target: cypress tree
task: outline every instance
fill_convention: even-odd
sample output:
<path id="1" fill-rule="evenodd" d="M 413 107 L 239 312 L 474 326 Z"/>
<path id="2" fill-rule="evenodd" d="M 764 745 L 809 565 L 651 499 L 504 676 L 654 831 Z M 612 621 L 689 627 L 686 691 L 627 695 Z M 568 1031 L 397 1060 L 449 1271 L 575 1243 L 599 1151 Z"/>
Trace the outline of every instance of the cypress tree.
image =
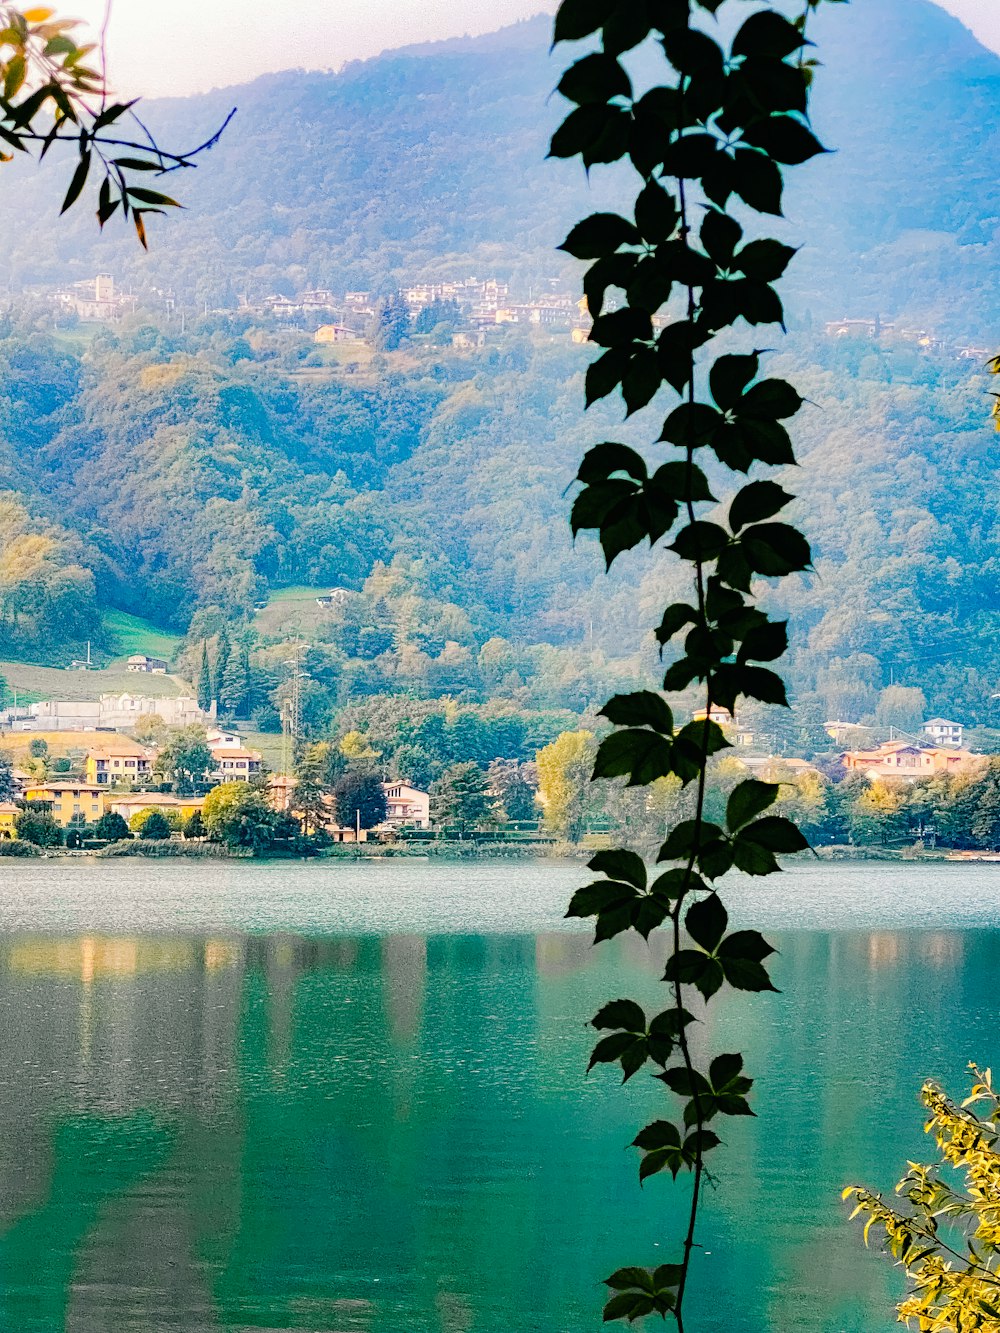
<path id="1" fill-rule="evenodd" d="M 212 698 L 212 680 L 207 649 L 207 642 L 203 640 L 202 660 L 199 675 L 197 693 L 199 707 L 206 712 L 210 709 Z"/>
<path id="2" fill-rule="evenodd" d="M 214 697 L 221 702 L 223 694 L 223 685 L 231 654 L 231 642 L 224 626 L 218 637 L 215 659 L 214 682 Z"/>
<path id="3" fill-rule="evenodd" d="M 242 653 L 232 652 L 229 656 L 219 691 L 219 703 L 225 714 L 235 716 L 245 715 L 247 697 L 246 684 L 246 673 Z"/>

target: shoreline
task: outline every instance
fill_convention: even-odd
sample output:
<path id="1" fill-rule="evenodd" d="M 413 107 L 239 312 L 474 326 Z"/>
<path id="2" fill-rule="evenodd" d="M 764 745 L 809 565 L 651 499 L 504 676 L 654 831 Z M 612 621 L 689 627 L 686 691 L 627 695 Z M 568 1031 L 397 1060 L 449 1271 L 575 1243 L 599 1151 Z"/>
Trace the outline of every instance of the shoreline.
<path id="1" fill-rule="evenodd" d="M 534 845 L 456 841 L 432 843 L 340 844 L 309 855 L 279 852 L 273 855 L 255 856 L 250 852 L 207 843 L 139 843 L 112 844 L 99 850 L 61 847 L 38 848 L 36 853 L 0 856 L 0 861 L 64 859 L 109 860 L 125 859 L 279 863 L 292 861 L 324 864 L 339 861 L 382 860 L 445 860 L 580 861 L 582 865 L 600 849 L 569 844 Z M 924 849 L 835 845 L 814 849 L 815 858 L 824 862 L 869 863 L 1000 864 L 1000 852 L 944 848 Z"/>

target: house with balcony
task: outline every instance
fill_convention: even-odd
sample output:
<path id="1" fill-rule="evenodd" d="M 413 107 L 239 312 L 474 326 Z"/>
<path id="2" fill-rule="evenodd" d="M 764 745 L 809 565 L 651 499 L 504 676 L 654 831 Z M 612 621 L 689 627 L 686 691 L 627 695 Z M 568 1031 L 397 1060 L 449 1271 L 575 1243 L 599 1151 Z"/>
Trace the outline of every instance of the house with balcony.
<path id="1" fill-rule="evenodd" d="M 237 781 L 248 781 L 261 772 L 263 761 L 259 752 L 246 749 L 241 746 L 233 747 L 225 744 L 212 746 L 209 742 L 214 766 L 207 776 L 210 781 L 214 783 Z"/>
<path id="2" fill-rule="evenodd" d="M 88 783 L 107 788 L 118 786 L 142 786 L 151 779 L 154 765 L 155 752 L 124 737 L 108 737 L 88 752 L 85 762 L 85 775 Z"/>
<path id="3" fill-rule="evenodd" d="M 922 723 L 922 733 L 934 743 L 941 746 L 958 749 L 962 747 L 964 731 L 963 724 L 942 718 L 933 718 Z"/>
<path id="4" fill-rule="evenodd" d="M 849 751 L 842 756 L 842 762 L 849 772 L 861 772 L 870 779 L 892 779 L 912 781 L 954 771 L 976 758 L 968 751 L 921 745 L 902 741 L 891 741 L 871 750 Z"/>
<path id="5" fill-rule="evenodd" d="M 429 794 L 401 781 L 383 783 L 387 809 L 385 825 L 394 829 L 404 827 L 426 829 L 430 827 L 430 801 Z"/>

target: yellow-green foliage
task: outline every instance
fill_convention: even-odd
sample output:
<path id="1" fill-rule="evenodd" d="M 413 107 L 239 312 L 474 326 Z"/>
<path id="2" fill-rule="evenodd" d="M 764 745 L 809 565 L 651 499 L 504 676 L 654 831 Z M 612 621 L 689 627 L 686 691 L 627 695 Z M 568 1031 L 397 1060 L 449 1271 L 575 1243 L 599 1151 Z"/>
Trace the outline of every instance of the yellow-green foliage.
<path id="1" fill-rule="evenodd" d="M 895 1191 L 910 1205 L 905 1211 L 886 1202 L 881 1195 L 860 1186 L 847 1187 L 843 1197 L 857 1200 L 852 1216 L 865 1216 L 864 1238 L 867 1244 L 873 1227 L 883 1235 L 886 1250 L 906 1272 L 910 1289 L 897 1308 L 899 1321 L 924 1333 L 1000 1333 L 1000 1154 L 997 1150 L 1000 1096 L 993 1088 L 991 1071 L 972 1066 L 972 1093 L 959 1107 L 934 1082 L 925 1083 L 920 1095 L 929 1115 L 925 1129 L 934 1135 L 942 1160 L 926 1166 L 912 1161 Z"/>
<path id="2" fill-rule="evenodd" d="M 218 836 L 248 800 L 251 791 L 245 782 L 233 781 L 219 784 L 210 790 L 206 796 L 202 812 L 202 818 L 206 828 L 212 836 Z"/>
<path id="3" fill-rule="evenodd" d="M 545 826 L 559 837 L 575 840 L 579 837 L 596 750 L 595 734 L 586 730 L 561 733 L 553 742 L 538 751 L 537 760 L 539 800 L 543 808 Z"/>
<path id="4" fill-rule="evenodd" d="M 166 820 L 172 831 L 179 831 L 185 819 L 180 811 L 175 809 L 162 809 L 158 807 L 145 807 L 131 816 L 129 820 L 129 827 L 132 832 L 141 834 L 142 830 L 150 816 L 155 813 L 161 814 Z"/>

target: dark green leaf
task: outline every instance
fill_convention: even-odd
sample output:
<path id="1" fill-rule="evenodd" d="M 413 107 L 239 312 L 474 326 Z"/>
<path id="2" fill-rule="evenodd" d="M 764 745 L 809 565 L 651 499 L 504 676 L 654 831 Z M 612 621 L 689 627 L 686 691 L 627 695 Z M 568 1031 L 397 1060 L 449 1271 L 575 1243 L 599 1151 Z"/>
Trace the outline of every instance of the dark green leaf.
<path id="1" fill-rule="evenodd" d="M 652 326 L 649 312 L 629 307 L 624 308 L 601 315 L 595 318 L 591 332 L 591 340 L 602 346 L 612 348 L 622 348 L 635 341 L 649 341 L 652 337 Z"/>
<path id="2" fill-rule="evenodd" d="M 771 991 L 777 992 L 763 966 L 755 960 L 725 958 L 720 955 L 719 961 L 725 975 L 726 981 L 735 989 L 752 992 Z"/>
<path id="3" fill-rule="evenodd" d="M 631 245 L 640 241 L 641 237 L 636 227 L 626 219 L 614 213 L 595 213 L 574 226 L 559 248 L 579 259 L 601 258 L 612 254 L 624 245 Z"/>
<path id="4" fill-rule="evenodd" d="M 602 1007 L 591 1021 L 591 1025 L 598 1029 L 622 1029 L 627 1033 L 646 1033 L 646 1017 L 641 1007 L 633 1001 L 622 999 L 610 1002 Z"/>
<path id="5" fill-rule="evenodd" d="M 695 609 L 687 604 L 675 603 L 667 607 L 660 625 L 656 632 L 657 641 L 664 646 L 677 633 L 688 624 L 695 623 L 697 616 Z"/>
<path id="6" fill-rule="evenodd" d="M 598 30 L 614 7 L 616 0 L 562 0 L 556 15 L 554 33 L 554 43 L 570 40 L 579 40 Z"/>
<path id="7" fill-rule="evenodd" d="M 770 421 L 791 417 L 797 413 L 802 404 L 802 398 L 786 381 L 775 379 L 767 379 L 753 386 L 744 396 L 739 405 L 740 415 Z"/>
<path id="8" fill-rule="evenodd" d="M 783 59 L 807 44 L 803 36 L 793 23 L 771 10 L 764 10 L 749 17 L 740 28 L 732 44 L 732 56 L 762 56 L 779 59 Z"/>
<path id="9" fill-rule="evenodd" d="M 129 186 L 128 195 L 131 200 L 137 200 L 141 203 L 153 206 L 174 207 L 182 207 L 174 199 L 159 192 L 140 187 Z"/>
<path id="10" fill-rule="evenodd" d="M 610 910 L 619 909 L 633 901 L 637 895 L 635 887 L 627 883 L 601 880 L 577 890 L 572 897 L 566 916 L 586 918 Z"/>
<path id="11" fill-rule="evenodd" d="M 752 482 L 742 488 L 732 502 L 729 512 L 729 525 L 734 532 L 751 523 L 755 523 L 772 516 L 778 512 L 795 498 L 775 482 L 766 480 Z"/>
<path id="12" fill-rule="evenodd" d="M 700 825 L 694 820 L 685 820 L 674 827 L 661 847 L 657 860 L 659 861 L 687 859 L 702 843 L 722 834 L 722 829 L 713 823 L 704 820 Z"/>
<path id="13" fill-rule="evenodd" d="M 649 1270 L 641 1267 L 627 1267 L 618 1270 L 608 1278 L 604 1280 L 605 1284 L 615 1290 L 627 1290 L 631 1288 L 639 1288 L 648 1292 L 652 1293 L 655 1289 L 653 1276 Z"/>
<path id="14" fill-rule="evenodd" d="M 679 1145 L 681 1140 L 677 1127 L 670 1122 L 659 1120 L 646 1126 L 634 1139 L 632 1145 L 647 1151 L 654 1149 Z"/>
<path id="15" fill-rule="evenodd" d="M 661 386 L 662 381 L 658 357 L 653 347 L 641 347 L 635 351 L 628 368 L 622 379 L 622 393 L 629 416 L 647 406 Z"/>
<path id="16" fill-rule="evenodd" d="M 746 355 L 735 355 L 731 354 L 718 357 L 710 372 L 709 381 L 713 398 L 720 409 L 726 411 L 736 407 L 740 401 L 746 387 L 758 372 L 759 358 L 756 354 Z"/>
<path id="17" fill-rule="evenodd" d="M 708 404 L 686 403 L 675 408 L 665 420 L 660 439 L 684 447 L 699 447 L 710 445 L 716 434 L 723 424 L 722 414 Z"/>
<path id="18" fill-rule="evenodd" d="M 587 1068 L 588 1074 L 598 1063 L 616 1063 L 631 1048 L 636 1044 L 636 1037 L 631 1032 L 620 1032 L 604 1038 L 595 1045 Z"/>
<path id="19" fill-rule="evenodd" d="M 598 873 L 604 874 L 612 879 L 622 881 L 644 891 L 647 883 L 647 874 L 645 865 L 641 857 L 634 852 L 626 849 L 615 849 L 598 852 L 588 863 L 588 867 Z"/>
<path id="20" fill-rule="evenodd" d="M 61 213 L 65 213 L 79 197 L 85 184 L 91 163 L 91 152 L 83 151 L 78 162 L 60 210 Z"/>
<path id="21" fill-rule="evenodd" d="M 727 935 L 716 951 L 717 956 L 724 966 L 733 961 L 748 961 L 761 962 L 776 951 L 757 930 L 740 930 Z"/>
<path id="22" fill-rule="evenodd" d="M 563 74 L 557 90 L 569 100 L 580 104 L 606 102 L 617 96 L 631 97 L 631 83 L 625 71 L 617 60 L 610 56 L 600 53 L 593 53 L 576 62 Z"/>
<path id="23" fill-rule="evenodd" d="M 792 853 L 809 849 L 809 843 L 797 827 L 787 818 L 776 816 L 771 816 L 757 821 L 742 830 L 740 837 L 744 840 L 752 841 L 769 850 L 778 853 Z"/>
<path id="24" fill-rule="evenodd" d="M 603 1321 L 608 1322 L 623 1318 L 627 1319 L 631 1322 L 650 1313 L 653 1308 L 653 1301 L 650 1296 L 637 1293 L 622 1293 L 609 1300 L 603 1309 Z"/>
<path id="25" fill-rule="evenodd" d="M 788 264 L 795 254 L 797 250 L 772 239 L 762 239 L 749 242 L 736 257 L 736 266 L 750 278 L 767 283 L 776 281 L 783 275 Z"/>
<path id="26" fill-rule="evenodd" d="M 761 213 L 780 215 L 783 184 L 779 167 L 761 152 L 751 149 L 738 149 L 733 157 L 732 176 L 733 189 L 750 207 Z"/>
<path id="27" fill-rule="evenodd" d="M 721 526 L 702 520 L 696 520 L 680 530 L 670 548 L 684 560 L 695 561 L 714 560 L 730 543 L 730 534 Z"/>
<path id="28" fill-rule="evenodd" d="M 600 315 L 603 309 L 606 292 L 609 287 L 617 287 L 627 291 L 631 283 L 639 260 L 638 253 L 625 251 L 615 254 L 611 254 L 597 260 L 588 270 L 584 277 L 583 286 L 589 312 L 593 317 Z"/>
<path id="29" fill-rule="evenodd" d="M 685 916 L 685 925 L 690 937 L 708 953 L 714 953 L 725 933 L 728 923 L 728 914 L 717 894 L 713 892 L 706 898 L 692 904 Z"/>
<path id="30" fill-rule="evenodd" d="M 738 654 L 738 661 L 742 663 L 748 661 L 774 661 L 781 657 L 787 649 L 788 641 L 786 622 L 769 622 L 749 631 L 744 638 Z"/>
<path id="31" fill-rule="evenodd" d="M 640 691 L 632 694 L 613 696 L 599 713 L 617 726 L 648 726 L 664 735 L 673 735 L 673 716 L 663 697 L 650 691 Z"/>
<path id="32" fill-rule="evenodd" d="M 727 803 L 726 820 L 729 830 L 734 833 L 774 803 L 780 792 L 779 784 L 762 782 L 756 779 L 747 779 L 736 786 L 730 795 Z"/>
<path id="33" fill-rule="evenodd" d="M 651 731 L 630 729 L 616 732 L 601 742 L 595 762 L 593 775 L 595 779 L 627 776 L 629 786 L 647 785 L 671 772 L 671 741 Z"/>
<path id="34" fill-rule="evenodd" d="M 639 481 L 645 480 L 647 475 L 646 464 L 640 455 L 634 450 L 624 445 L 611 442 L 606 442 L 590 448 L 585 455 L 577 475 L 578 480 L 585 483 L 608 480 L 614 472 L 624 472 L 629 476 Z"/>
<path id="35" fill-rule="evenodd" d="M 740 542 L 750 568 L 756 572 L 766 576 L 782 576 L 809 568 L 811 561 L 811 550 L 808 542 L 797 529 L 789 525 L 778 523 L 763 523 L 746 528 L 741 535 Z"/>
<path id="36" fill-rule="evenodd" d="M 674 198 L 656 182 L 650 181 L 637 196 L 635 208 L 636 225 L 642 237 L 653 243 L 665 241 L 671 237 L 677 225 L 679 214 Z"/>
<path id="37" fill-rule="evenodd" d="M 800 121 L 793 116 L 780 115 L 764 118 L 744 128 L 744 140 L 764 150 L 774 160 L 785 164 L 798 165 L 826 151 L 809 129 Z"/>
<path id="38" fill-rule="evenodd" d="M 701 225 L 700 236 L 702 246 L 721 269 L 728 269 L 733 259 L 734 252 L 743 234 L 740 225 L 728 215 L 715 209 L 709 209 Z"/>
<path id="39" fill-rule="evenodd" d="M 586 400 L 588 406 L 610 393 L 617 387 L 628 368 L 630 359 L 628 348 L 612 348 L 589 366 L 586 375 Z"/>

